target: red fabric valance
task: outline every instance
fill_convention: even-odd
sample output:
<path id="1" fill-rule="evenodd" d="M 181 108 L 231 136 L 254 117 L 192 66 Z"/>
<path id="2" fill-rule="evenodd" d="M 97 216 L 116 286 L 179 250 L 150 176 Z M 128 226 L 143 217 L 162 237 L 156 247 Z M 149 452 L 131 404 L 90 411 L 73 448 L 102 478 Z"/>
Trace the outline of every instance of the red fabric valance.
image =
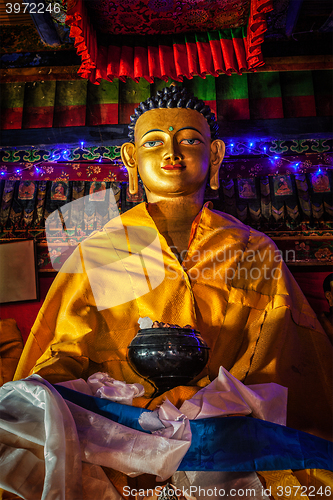
<path id="1" fill-rule="evenodd" d="M 114 37 L 112 43 L 107 46 L 98 43 L 95 30 L 88 16 L 83 0 L 69 0 L 68 5 L 66 23 L 71 27 L 70 36 L 75 38 L 75 45 L 77 52 L 81 57 L 82 63 L 78 73 L 84 78 L 89 79 L 92 83 L 99 84 L 102 79 L 112 81 L 115 77 L 124 82 L 128 76 L 137 82 L 141 76 L 153 84 L 155 76 L 166 81 L 170 78 L 177 81 L 182 81 L 184 77 L 191 79 L 195 74 L 205 78 L 206 74 L 217 76 L 222 73 L 230 74 L 234 72 L 241 74 L 243 70 L 252 70 L 264 64 L 261 47 L 266 29 L 266 13 L 273 9 L 273 0 L 251 0 L 249 18 L 247 27 L 193 34 L 164 35 L 159 38 L 157 43 L 150 43 L 151 38 L 139 37 L 133 42 L 127 42 L 131 37 L 122 36 Z"/>

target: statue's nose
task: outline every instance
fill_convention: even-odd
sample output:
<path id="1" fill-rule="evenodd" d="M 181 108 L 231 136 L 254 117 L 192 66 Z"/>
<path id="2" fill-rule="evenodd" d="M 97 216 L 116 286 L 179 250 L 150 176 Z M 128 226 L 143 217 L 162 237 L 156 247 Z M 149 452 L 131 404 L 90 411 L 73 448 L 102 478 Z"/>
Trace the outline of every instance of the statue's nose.
<path id="1" fill-rule="evenodd" d="M 180 151 L 179 150 L 178 144 L 173 144 L 175 143 L 171 144 L 170 145 L 167 152 L 165 154 L 164 158 L 165 160 L 176 161 L 180 161 L 183 157 Z"/>

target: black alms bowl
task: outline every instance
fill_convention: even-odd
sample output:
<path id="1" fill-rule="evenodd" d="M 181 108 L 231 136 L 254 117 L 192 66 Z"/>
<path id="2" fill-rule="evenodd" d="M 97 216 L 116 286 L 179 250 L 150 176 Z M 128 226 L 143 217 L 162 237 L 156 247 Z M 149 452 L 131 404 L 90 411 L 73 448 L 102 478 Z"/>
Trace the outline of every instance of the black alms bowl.
<path id="1" fill-rule="evenodd" d="M 199 332 L 193 329 L 179 328 L 150 328 L 140 330 L 128 347 L 128 359 L 131 366 L 139 375 L 153 383 L 158 388 L 158 395 L 178 385 L 187 385 L 197 375 L 202 371 L 208 361 L 209 353 L 209 348 L 206 343 L 202 338 Z"/>

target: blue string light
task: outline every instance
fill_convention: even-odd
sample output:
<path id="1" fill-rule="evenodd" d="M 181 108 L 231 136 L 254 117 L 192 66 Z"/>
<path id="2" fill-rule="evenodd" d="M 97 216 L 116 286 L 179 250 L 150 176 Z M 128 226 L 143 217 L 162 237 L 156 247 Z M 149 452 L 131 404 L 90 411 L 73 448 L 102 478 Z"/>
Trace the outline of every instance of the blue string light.
<path id="1" fill-rule="evenodd" d="M 267 147 L 260 144 L 261 140 L 259 139 L 252 140 L 246 139 L 250 142 L 240 143 L 229 142 L 229 155 L 232 156 L 239 153 L 234 151 L 235 146 L 241 145 L 256 155 L 267 158 L 278 171 L 282 161 L 286 162 L 285 167 L 289 167 L 293 173 L 297 173 L 300 167 L 301 163 L 299 162 L 292 161 L 286 157 L 278 155 L 274 156 L 267 152 Z M 53 149 L 49 153 L 49 161 L 51 162 L 64 161 L 60 159 L 70 160 L 71 149 L 62 150 L 61 145 Z M 313 175 L 317 176 L 323 174 L 321 166 L 325 167 L 324 171 L 331 168 L 324 165 L 317 165 L 318 168 Z M 16 170 L 14 164 L 12 172 L 18 174 L 22 174 L 28 167 Z M 5 171 L 0 171 L 2 177 L 11 175 L 11 172 L 3 170 Z M 120 160 L 116 160 L 112 163 L 116 166 L 119 161 L 119 165 L 125 170 Z M 36 165 L 34 165 L 35 172 L 39 173 L 43 171 Z M 104 161 L 103 154 L 101 154 L 97 161 L 100 163 Z M 84 141 L 80 141 L 81 148 L 84 148 L 85 143 Z M 259 145 L 256 150 L 255 144 L 259 142 L 260 146 Z M 34 146 L 30 147 L 34 150 Z"/>

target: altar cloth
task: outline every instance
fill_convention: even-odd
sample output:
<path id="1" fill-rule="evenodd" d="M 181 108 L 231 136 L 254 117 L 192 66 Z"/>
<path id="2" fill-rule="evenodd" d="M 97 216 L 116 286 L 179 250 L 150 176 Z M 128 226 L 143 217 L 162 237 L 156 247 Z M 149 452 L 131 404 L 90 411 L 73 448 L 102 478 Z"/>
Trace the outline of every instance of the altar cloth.
<path id="1" fill-rule="evenodd" d="M 232 417 L 216 417 L 190 421 L 192 436 L 191 445 L 177 470 L 210 471 L 256 471 L 318 468 L 333 471 L 333 443 L 304 432 L 280 425 L 246 416 Z M 119 423 L 143 432 L 148 432 L 141 427 L 139 420 L 142 414 L 150 410 L 129 406 L 82 394 L 62 386 L 56 385 L 56 389 L 66 400 L 88 409 Z"/>
<path id="2" fill-rule="evenodd" d="M 118 500 L 122 498 L 105 474 L 103 467 L 114 469 L 134 477 L 141 474 L 153 474 L 159 480 L 166 480 L 177 471 L 222 471 L 226 474 L 246 474 L 245 481 L 251 481 L 249 474 L 266 471 L 315 468 L 332 470 L 333 454 L 332 443 L 303 432 L 248 416 L 211 418 L 191 421 L 185 418 L 185 429 L 190 426 L 190 431 L 178 436 L 177 425 L 181 424 L 178 410 L 174 407 L 176 432 L 170 437 L 138 429 L 143 416 L 152 415 L 156 412 L 97 398 L 60 386 L 55 387 L 36 374 L 25 379 L 4 384 L 0 389 L 0 488 L 15 493 L 26 500 L 57 498 L 61 500 L 90 500 L 92 494 L 107 500 Z"/>

